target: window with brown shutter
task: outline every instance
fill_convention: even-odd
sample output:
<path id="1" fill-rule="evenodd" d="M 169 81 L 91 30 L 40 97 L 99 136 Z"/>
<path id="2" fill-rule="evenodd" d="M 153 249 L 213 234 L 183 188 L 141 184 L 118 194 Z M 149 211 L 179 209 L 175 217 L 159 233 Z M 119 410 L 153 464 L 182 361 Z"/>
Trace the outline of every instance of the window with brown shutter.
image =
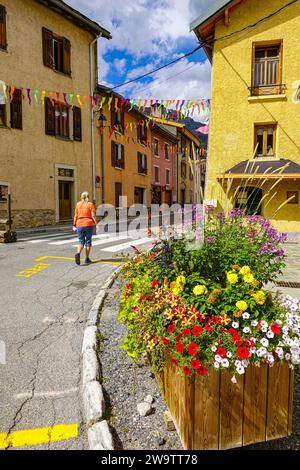
<path id="1" fill-rule="evenodd" d="M 50 99 L 49 98 L 45 98 L 45 131 L 46 135 L 49 135 L 54 136 L 55 134 L 55 109 Z"/>
<path id="2" fill-rule="evenodd" d="M 116 148 L 115 143 L 113 140 L 111 143 L 111 163 L 114 168 L 116 164 Z"/>
<path id="3" fill-rule="evenodd" d="M 69 107 L 66 105 L 60 102 L 56 102 L 55 105 L 55 136 L 63 138 L 69 138 Z"/>
<path id="4" fill-rule="evenodd" d="M 73 139 L 76 141 L 82 141 L 82 121 L 81 108 L 79 107 L 74 106 L 73 109 Z"/>
<path id="5" fill-rule="evenodd" d="M 6 50 L 7 48 L 6 26 L 6 10 L 4 6 L 0 5 L 0 48 Z"/>
<path id="6" fill-rule="evenodd" d="M 138 173 L 145 175 L 147 174 L 147 155 L 143 154 L 139 152 L 138 153 Z"/>
<path id="7" fill-rule="evenodd" d="M 46 28 L 42 28 L 43 46 L 43 61 L 45 66 L 67 75 L 71 75 L 71 44 L 69 40 L 65 38 L 56 35 L 51 31 Z"/>
<path id="8" fill-rule="evenodd" d="M 145 124 L 145 122 L 143 126 L 141 122 L 140 124 L 137 128 L 137 137 L 143 145 L 147 145 L 147 129 Z"/>
<path id="9" fill-rule="evenodd" d="M 122 113 L 121 111 L 118 107 L 117 111 L 114 106 L 112 106 L 111 111 L 111 128 L 116 127 L 116 130 L 121 133 L 123 134 L 124 132 L 124 127 L 125 115 L 124 110 Z"/>
<path id="10" fill-rule="evenodd" d="M 14 91 L 13 98 L 10 104 L 11 126 L 11 128 L 18 129 L 22 130 L 22 94 L 20 89 L 15 89 Z"/>
<path id="11" fill-rule="evenodd" d="M 113 167 L 121 169 L 125 169 L 125 150 L 124 146 L 113 141 L 112 140 L 111 147 L 111 162 Z"/>

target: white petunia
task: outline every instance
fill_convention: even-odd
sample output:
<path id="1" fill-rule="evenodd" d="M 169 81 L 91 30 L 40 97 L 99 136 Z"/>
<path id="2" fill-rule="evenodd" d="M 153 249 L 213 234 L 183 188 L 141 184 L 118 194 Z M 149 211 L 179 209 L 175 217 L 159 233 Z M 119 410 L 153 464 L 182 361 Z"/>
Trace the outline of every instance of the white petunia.
<path id="1" fill-rule="evenodd" d="M 220 355 L 216 355 L 215 357 L 215 361 L 219 363 L 223 362 L 222 361 L 222 359 Z"/>
<path id="2" fill-rule="evenodd" d="M 269 342 L 268 339 L 264 338 L 263 337 L 260 341 L 260 344 L 261 342 L 262 346 L 267 347 L 269 346 Z"/>
<path id="3" fill-rule="evenodd" d="M 229 362 L 228 359 L 223 359 L 222 362 L 222 366 L 226 368 L 230 367 L 229 366 Z"/>
<path id="4" fill-rule="evenodd" d="M 238 374 L 241 375 L 243 375 L 245 372 L 245 370 L 243 366 L 239 366 L 238 368 L 237 366 L 237 370 L 236 368 Z"/>
<path id="5" fill-rule="evenodd" d="M 239 328 L 239 323 L 237 322 L 233 322 L 232 325 L 233 328 L 235 329 Z"/>
<path id="6" fill-rule="evenodd" d="M 288 353 L 286 353 L 285 356 L 285 360 L 288 361 L 291 359 L 291 355 Z"/>
<path id="7" fill-rule="evenodd" d="M 252 322 L 251 320 L 251 326 L 256 327 L 258 325 L 258 321 L 257 320 L 253 320 Z"/>
<path id="8" fill-rule="evenodd" d="M 271 339 L 274 338 L 274 334 L 270 329 L 267 333 L 267 338 Z"/>
<path id="9" fill-rule="evenodd" d="M 227 358 L 231 358 L 232 356 L 232 354 L 229 350 L 226 354 Z"/>
<path id="10" fill-rule="evenodd" d="M 237 380 L 235 376 L 233 378 L 232 376 L 231 382 L 234 384 L 238 383 L 237 382 Z"/>
<path id="11" fill-rule="evenodd" d="M 220 365 L 218 362 L 214 362 L 214 367 L 217 369 L 219 369 Z"/>
<path id="12" fill-rule="evenodd" d="M 247 334 L 251 333 L 251 329 L 249 327 L 245 327 L 244 329 L 243 327 L 243 332 Z"/>
<path id="13" fill-rule="evenodd" d="M 268 327 L 266 326 L 265 326 L 261 328 L 261 331 L 265 333 L 268 331 Z"/>
<path id="14" fill-rule="evenodd" d="M 214 353 L 215 352 L 217 351 L 217 348 L 214 346 L 212 346 L 211 349 Z"/>
<path id="15" fill-rule="evenodd" d="M 244 312 L 242 315 L 243 319 L 249 319 L 250 318 L 250 314 L 248 312 Z"/>

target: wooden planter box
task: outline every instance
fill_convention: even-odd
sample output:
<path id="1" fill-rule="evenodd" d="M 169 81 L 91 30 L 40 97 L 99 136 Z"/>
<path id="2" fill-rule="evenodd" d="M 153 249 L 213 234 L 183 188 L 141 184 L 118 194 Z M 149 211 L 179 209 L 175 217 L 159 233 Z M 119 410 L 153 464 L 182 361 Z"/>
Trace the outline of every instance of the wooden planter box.
<path id="1" fill-rule="evenodd" d="M 285 364 L 278 364 L 273 367 L 263 366 L 259 368 L 252 366 L 248 367 L 245 375 L 237 377 L 237 384 L 231 383 L 231 375 L 225 371 L 217 371 L 211 368 L 206 377 L 188 378 L 182 377 L 171 363 L 168 363 L 158 379 L 159 384 L 184 448 L 190 450 L 219 450 L 240 447 L 284 437 L 292 435 L 293 396 L 294 372 Z"/>

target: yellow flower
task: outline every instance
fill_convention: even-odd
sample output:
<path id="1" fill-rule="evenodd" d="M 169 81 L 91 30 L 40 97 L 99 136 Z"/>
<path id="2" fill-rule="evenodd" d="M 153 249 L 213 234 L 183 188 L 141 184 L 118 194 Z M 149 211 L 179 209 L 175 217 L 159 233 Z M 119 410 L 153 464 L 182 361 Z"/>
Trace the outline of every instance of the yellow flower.
<path id="1" fill-rule="evenodd" d="M 186 282 L 186 278 L 182 275 L 180 276 L 178 276 L 176 280 L 176 284 L 181 286 L 182 285 L 184 286 Z"/>
<path id="2" fill-rule="evenodd" d="M 262 291 L 258 291 L 258 292 L 252 295 L 252 296 L 257 304 L 259 305 L 263 305 L 264 304 L 266 300 L 266 296 L 264 292 Z"/>
<path id="3" fill-rule="evenodd" d="M 203 295 L 207 293 L 207 288 L 203 285 L 199 285 L 195 287 L 194 287 L 193 291 L 194 295 Z"/>
<path id="4" fill-rule="evenodd" d="M 247 310 L 248 306 L 246 302 L 244 301 L 238 301 L 237 303 L 236 301 L 236 306 L 239 310 L 243 312 Z"/>
<path id="5" fill-rule="evenodd" d="M 243 266 L 240 271 L 240 274 L 244 276 L 250 274 L 251 272 L 251 270 L 249 266 Z"/>
<path id="6" fill-rule="evenodd" d="M 167 277 L 165 277 L 164 282 L 164 286 L 167 287 L 169 286 L 169 281 Z"/>
<path id="7" fill-rule="evenodd" d="M 254 279 L 252 283 L 252 286 L 255 287 L 255 288 L 260 286 L 260 282 L 256 279 Z"/>
<path id="8" fill-rule="evenodd" d="M 227 275 L 227 279 L 229 283 L 233 285 L 237 283 L 238 281 L 238 275 L 234 272 L 228 272 Z"/>
<path id="9" fill-rule="evenodd" d="M 254 281 L 255 280 L 253 275 L 251 273 L 249 274 L 244 275 L 243 279 L 245 283 L 252 284 Z"/>

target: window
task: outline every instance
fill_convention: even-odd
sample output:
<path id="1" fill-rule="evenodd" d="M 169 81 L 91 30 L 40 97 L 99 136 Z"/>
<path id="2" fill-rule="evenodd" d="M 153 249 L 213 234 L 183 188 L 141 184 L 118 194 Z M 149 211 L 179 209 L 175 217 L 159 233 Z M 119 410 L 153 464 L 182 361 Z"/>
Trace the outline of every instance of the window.
<path id="1" fill-rule="evenodd" d="M 116 128 L 116 130 L 123 134 L 124 132 L 124 125 L 125 113 L 120 111 L 119 107 L 117 110 L 112 105 L 111 114 L 111 126 Z"/>
<path id="2" fill-rule="evenodd" d="M 42 29 L 43 45 L 43 61 L 45 66 L 53 69 L 64 74 L 71 75 L 71 44 L 69 40 L 65 38 L 54 35 L 53 32 L 45 28 Z"/>
<path id="3" fill-rule="evenodd" d="M 181 176 L 182 178 L 186 178 L 187 168 L 186 169 L 186 164 L 185 162 L 181 162 Z"/>
<path id="4" fill-rule="evenodd" d="M 0 202 L 7 202 L 8 198 L 8 186 L 6 185 L 0 185 Z"/>
<path id="5" fill-rule="evenodd" d="M 0 49 L 2 49 L 6 50 L 7 48 L 6 28 L 6 10 L 4 6 L 0 5 Z"/>
<path id="6" fill-rule="evenodd" d="M 147 155 L 143 154 L 139 152 L 138 153 L 138 173 L 146 175 L 147 173 Z"/>
<path id="7" fill-rule="evenodd" d="M 69 138 L 69 107 L 66 105 L 60 102 L 56 102 L 54 107 L 55 109 L 55 133 L 56 137 Z"/>
<path id="8" fill-rule="evenodd" d="M 46 135 L 57 136 L 55 137 L 69 138 L 69 107 L 61 102 L 56 102 L 45 97 L 45 131 Z"/>
<path id="9" fill-rule="evenodd" d="M 122 196 L 122 183 L 116 182 L 115 185 L 115 207 L 121 207 L 121 203 L 120 199 Z"/>
<path id="10" fill-rule="evenodd" d="M 74 169 L 64 168 L 59 168 L 58 171 L 58 176 L 63 177 L 75 178 L 74 177 Z"/>
<path id="11" fill-rule="evenodd" d="M 282 43 L 278 43 L 276 44 L 263 46 L 254 44 L 253 49 L 252 81 L 252 95 L 258 95 L 281 94 L 283 91 L 283 87 L 281 83 L 282 79 Z"/>
<path id="12" fill-rule="evenodd" d="M 154 167 L 154 179 L 155 183 L 160 183 L 160 171 L 159 167 L 155 166 Z"/>
<path id="13" fill-rule="evenodd" d="M 144 204 L 145 189 L 144 188 L 136 187 L 134 189 L 134 203 L 137 204 Z"/>
<path id="14" fill-rule="evenodd" d="M 255 149 L 257 146 L 256 155 L 258 157 L 275 157 L 275 145 L 276 129 L 276 125 L 270 124 L 272 125 L 259 125 L 255 126 Z"/>
<path id="15" fill-rule="evenodd" d="M 159 140 L 155 138 L 153 141 L 154 150 L 154 154 L 155 156 L 159 156 Z"/>
<path id="16" fill-rule="evenodd" d="M 144 124 L 140 123 L 137 128 L 137 138 L 142 144 L 147 145 L 147 129 L 145 123 Z"/>
<path id="17" fill-rule="evenodd" d="M 125 169 L 125 163 L 124 146 L 113 141 L 112 140 L 111 147 L 111 158 L 112 166 L 116 168 L 123 169 Z"/>
<path id="18" fill-rule="evenodd" d="M 73 137 L 74 141 L 82 141 L 82 125 L 81 108 L 79 107 L 74 106 L 73 109 Z"/>
<path id="19" fill-rule="evenodd" d="M 18 129 L 22 130 L 22 94 L 20 89 L 15 89 L 14 91 L 13 98 L 10 104 L 10 106 L 11 128 Z"/>
<path id="20" fill-rule="evenodd" d="M 168 169 L 166 169 L 166 185 L 170 185 L 170 170 Z"/>
<path id="21" fill-rule="evenodd" d="M 165 143 L 164 145 L 165 159 L 168 160 L 169 160 L 169 144 Z"/>
<path id="22" fill-rule="evenodd" d="M 6 105 L 4 104 L 0 104 L 0 127 L 3 126 L 1 127 L 6 127 Z"/>
<path id="23" fill-rule="evenodd" d="M 287 197 L 288 203 L 286 204 L 298 204 L 299 202 L 299 192 L 297 191 L 287 191 Z"/>

